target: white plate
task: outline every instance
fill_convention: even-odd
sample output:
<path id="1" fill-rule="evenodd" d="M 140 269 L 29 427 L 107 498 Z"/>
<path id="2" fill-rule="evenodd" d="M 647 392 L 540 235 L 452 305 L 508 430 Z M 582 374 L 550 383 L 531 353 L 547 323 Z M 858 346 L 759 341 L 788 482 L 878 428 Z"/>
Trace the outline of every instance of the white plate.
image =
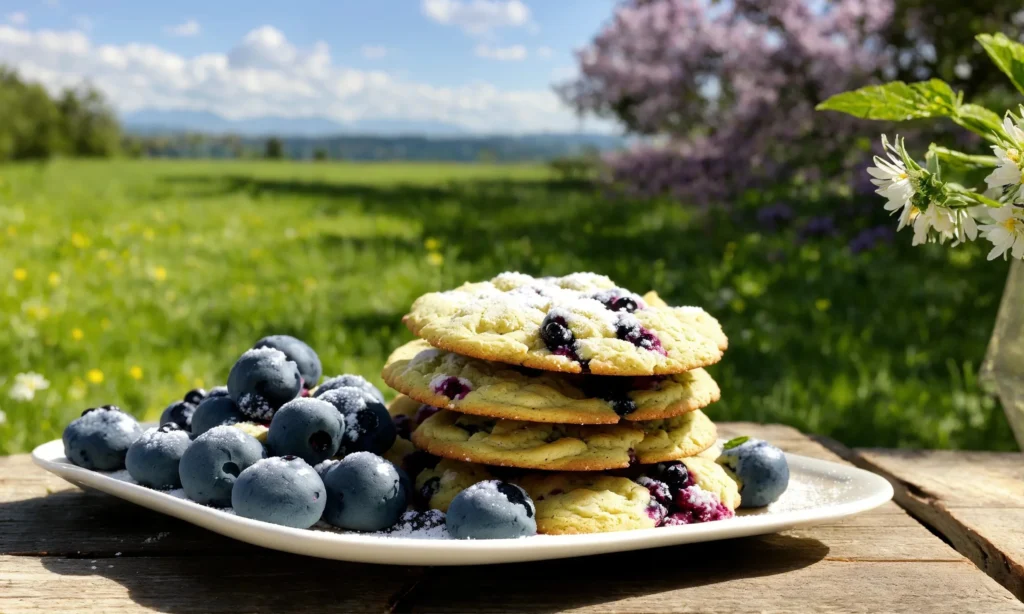
<path id="1" fill-rule="evenodd" d="M 76 485 L 101 491 L 235 539 L 263 547 L 310 556 L 356 562 L 410 565 L 456 565 L 491 564 L 563 558 L 725 539 L 778 532 L 796 527 L 828 522 L 872 509 L 890 500 L 893 495 L 893 488 L 884 478 L 853 467 L 787 453 L 791 474 L 790 487 L 778 502 L 762 510 L 745 511 L 735 518 L 708 523 L 599 534 L 564 536 L 542 536 L 503 540 L 431 540 L 289 528 L 239 517 L 228 511 L 211 508 L 162 492 L 73 465 L 65 456 L 62 441 L 56 440 L 36 447 L 32 455 L 36 464 Z"/>

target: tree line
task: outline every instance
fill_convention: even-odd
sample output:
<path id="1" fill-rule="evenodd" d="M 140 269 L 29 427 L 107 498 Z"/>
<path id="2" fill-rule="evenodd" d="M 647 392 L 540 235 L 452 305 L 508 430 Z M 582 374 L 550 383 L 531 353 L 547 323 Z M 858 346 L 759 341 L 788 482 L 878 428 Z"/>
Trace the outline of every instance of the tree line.
<path id="1" fill-rule="evenodd" d="M 12 69 L 0 67 L 0 161 L 46 159 L 56 155 L 88 157 L 106 157 L 118 154 L 121 148 L 121 129 L 114 112 L 100 92 L 88 85 L 65 89 L 58 94 L 52 96 L 43 86 L 22 80 Z"/>

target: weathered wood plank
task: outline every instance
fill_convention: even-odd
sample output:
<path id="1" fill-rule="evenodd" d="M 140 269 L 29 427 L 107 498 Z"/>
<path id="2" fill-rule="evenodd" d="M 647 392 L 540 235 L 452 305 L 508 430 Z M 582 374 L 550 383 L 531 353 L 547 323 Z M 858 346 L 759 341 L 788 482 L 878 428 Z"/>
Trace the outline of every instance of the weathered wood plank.
<path id="1" fill-rule="evenodd" d="M 24 456 L 0 459 L 0 612 L 73 611 L 252 611 L 297 612 L 324 609 L 340 611 L 378 610 L 455 611 L 559 610 L 602 611 L 913 611 L 930 610 L 974 612 L 1024 611 L 1023 604 L 894 504 L 839 522 L 767 536 L 562 561 L 467 568 L 400 568 L 350 564 L 298 557 L 247 546 L 100 494 L 83 492 L 43 473 Z M 839 455 L 793 429 L 776 425 L 722 424 L 722 437 L 748 434 L 772 440 L 789 451 L 838 461 Z"/>
<path id="2" fill-rule="evenodd" d="M 130 557 L 95 559 L 0 556 L 0 612 L 7 614 L 38 612 L 108 613 L 146 611 L 227 613 L 258 612 L 380 612 L 388 609 L 390 600 L 422 573 L 420 569 L 351 564 L 276 553 L 258 556 L 154 557 Z"/>
<path id="3" fill-rule="evenodd" d="M 947 539 L 953 546 L 1020 599 L 1024 598 L 1024 459 L 1020 454 L 975 452 L 860 449 L 855 451 L 855 462 L 887 477 L 894 486 L 896 501 L 909 512 Z"/>

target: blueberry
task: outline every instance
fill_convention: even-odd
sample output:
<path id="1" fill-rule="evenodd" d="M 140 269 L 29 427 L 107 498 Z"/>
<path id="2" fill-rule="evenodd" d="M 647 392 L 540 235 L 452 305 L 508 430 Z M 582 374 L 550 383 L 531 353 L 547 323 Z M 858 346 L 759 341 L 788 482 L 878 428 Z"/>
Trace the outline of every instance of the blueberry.
<path id="1" fill-rule="evenodd" d="M 547 348 L 554 353 L 564 355 L 570 354 L 574 355 L 575 353 L 572 347 L 575 343 L 575 338 L 572 332 L 568 327 L 565 317 L 557 314 L 548 313 L 541 325 L 540 335 Z"/>
<path id="2" fill-rule="evenodd" d="M 452 500 L 447 511 L 447 527 L 452 536 L 458 539 L 489 539 L 512 538 L 535 535 L 537 531 L 534 503 L 522 488 L 512 484 L 496 480 L 479 482 L 457 494 Z"/>
<path id="3" fill-rule="evenodd" d="M 673 494 L 692 485 L 693 482 L 687 468 L 682 462 L 676 461 L 667 462 L 656 464 L 650 472 L 650 477 L 667 485 Z"/>
<path id="4" fill-rule="evenodd" d="M 247 421 L 247 417 L 241 413 L 236 403 L 229 396 L 215 396 L 211 394 L 199 404 L 192 416 L 191 427 L 191 432 L 193 436 L 201 435 L 216 426 L 234 424 Z"/>
<path id="5" fill-rule="evenodd" d="M 388 529 L 385 533 L 395 536 L 414 536 L 418 533 L 422 535 L 428 533 L 435 537 L 437 532 L 446 533 L 446 514 L 439 510 L 434 509 L 423 511 L 408 511 L 402 514 L 397 523 Z"/>
<path id="6" fill-rule="evenodd" d="M 242 471 L 238 477 L 231 492 L 231 505 L 239 516 L 285 526 L 300 528 L 309 528 L 319 520 L 325 508 L 326 500 L 324 483 L 317 473 L 304 461 L 294 455 L 261 459 Z"/>
<path id="7" fill-rule="evenodd" d="M 439 412 L 440 408 L 425 404 L 422 404 L 417 410 L 413 419 L 414 428 L 417 427 L 430 417 Z"/>
<path id="8" fill-rule="evenodd" d="M 343 374 L 325 380 L 316 390 L 313 396 L 318 397 L 329 391 L 345 387 L 356 388 L 362 390 L 382 404 L 386 403 L 384 396 L 380 390 L 360 375 L 352 374 Z"/>
<path id="9" fill-rule="evenodd" d="M 465 397 L 473 389 L 469 381 L 459 377 L 438 375 L 430 383 L 430 387 L 433 392 L 453 400 L 459 400 Z"/>
<path id="10" fill-rule="evenodd" d="M 208 398 L 212 398 L 225 396 L 229 396 L 229 392 L 227 386 L 216 386 L 209 391 L 206 396 Z"/>
<path id="11" fill-rule="evenodd" d="M 734 516 L 733 511 L 721 503 L 717 496 L 694 485 L 677 492 L 674 501 L 674 508 L 679 511 L 671 515 L 676 518 L 684 518 L 689 517 L 689 521 L 682 524 L 706 522 L 730 518 Z"/>
<path id="12" fill-rule="evenodd" d="M 370 452 L 358 452 L 347 456 L 327 471 L 324 481 L 327 492 L 327 502 L 323 517 L 325 521 L 339 528 L 362 531 L 378 531 L 394 525 L 407 506 L 407 494 L 401 483 L 401 476 L 393 464 Z"/>
<path id="13" fill-rule="evenodd" d="M 183 398 L 184 401 L 197 406 L 206 398 L 208 393 L 202 388 L 195 388 L 186 393 Z"/>
<path id="14" fill-rule="evenodd" d="M 730 446 L 735 441 L 727 443 L 717 462 L 732 471 L 737 479 L 741 496 L 741 507 L 745 508 L 765 506 L 777 500 L 787 490 L 790 474 L 785 454 L 778 448 L 762 440 L 746 439 L 736 445 Z"/>
<path id="15" fill-rule="evenodd" d="M 628 396 L 606 399 L 615 413 L 619 416 L 625 416 L 637 410 L 636 403 Z"/>
<path id="16" fill-rule="evenodd" d="M 86 410 L 81 417 L 71 422 L 63 431 L 63 442 L 67 458 L 76 465 L 93 470 L 112 471 L 124 468 L 126 455 L 130 446 L 143 432 L 136 420 L 113 405 Z"/>
<path id="17" fill-rule="evenodd" d="M 179 466 L 180 459 L 192 441 L 188 433 L 172 422 L 155 429 L 148 430 L 132 443 L 127 452 L 125 465 L 132 478 L 142 485 L 157 489 L 167 489 L 180 487 Z"/>
<path id="18" fill-rule="evenodd" d="M 651 331 L 643 326 L 632 316 L 628 314 L 621 314 L 618 320 L 616 328 L 616 335 L 618 339 L 627 341 L 640 348 L 656 352 L 662 354 L 666 354 L 659 338 Z"/>
<path id="19" fill-rule="evenodd" d="M 228 385 L 230 396 L 238 405 L 243 414 L 256 421 L 269 421 L 276 410 L 299 394 L 302 384 L 302 378 L 295 362 L 288 360 L 284 353 L 271 347 L 247 350 L 233 366 L 229 374 Z"/>
<path id="20" fill-rule="evenodd" d="M 412 421 L 407 415 L 399 414 L 392 417 L 392 421 L 396 431 L 396 436 L 401 438 L 410 439 L 413 426 L 412 425 Z"/>
<path id="21" fill-rule="evenodd" d="M 299 398 L 286 403 L 275 413 L 269 428 L 267 443 L 274 455 L 294 455 L 308 463 L 314 465 L 335 455 L 342 444 L 342 437 L 345 427 L 345 418 L 337 411 L 333 405 L 320 399 L 310 398 Z"/>
<path id="22" fill-rule="evenodd" d="M 179 474 L 186 496 L 196 502 L 219 507 L 231 506 L 231 490 L 240 473 L 257 461 L 267 456 L 261 443 L 253 437 L 232 426 L 216 426 L 195 439 L 182 456 L 179 467 Z"/>
<path id="23" fill-rule="evenodd" d="M 308 389 L 315 387 L 322 376 L 322 365 L 317 353 L 306 343 L 294 337 L 286 335 L 272 335 L 260 339 L 253 347 L 254 349 L 265 348 L 274 348 L 284 353 L 288 360 L 296 363 L 299 372 L 303 380 L 303 388 Z"/>
<path id="24" fill-rule="evenodd" d="M 632 313 L 638 310 L 643 302 L 629 292 L 620 288 L 616 288 L 596 293 L 591 297 L 602 303 L 605 307 L 611 311 L 623 311 L 628 313 Z"/>
<path id="25" fill-rule="evenodd" d="M 332 467 L 340 462 L 340 460 L 334 459 L 327 459 L 315 465 L 313 467 L 322 480 L 326 474 Z"/>
<path id="26" fill-rule="evenodd" d="M 652 500 L 666 507 L 671 507 L 673 500 L 672 492 L 667 483 L 645 476 L 640 476 L 635 481 L 649 490 Z"/>
<path id="27" fill-rule="evenodd" d="M 343 387 L 325 393 L 318 398 L 333 405 L 344 418 L 344 432 L 339 453 L 343 455 L 360 451 L 367 451 L 377 454 L 383 454 L 393 445 L 396 438 L 396 429 L 389 413 L 384 405 L 374 400 L 370 400 L 364 392 L 358 389 Z"/>
<path id="28" fill-rule="evenodd" d="M 160 424 L 171 423 L 177 424 L 180 428 L 186 431 L 191 431 L 191 426 L 194 413 L 196 409 L 196 405 L 185 401 L 176 401 L 167 406 L 160 416 Z"/>

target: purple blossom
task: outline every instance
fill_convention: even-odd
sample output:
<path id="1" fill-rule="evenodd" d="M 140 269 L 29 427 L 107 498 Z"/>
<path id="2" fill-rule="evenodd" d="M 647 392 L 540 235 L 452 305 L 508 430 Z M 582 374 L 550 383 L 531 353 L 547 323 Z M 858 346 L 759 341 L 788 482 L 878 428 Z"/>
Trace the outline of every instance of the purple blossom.
<path id="1" fill-rule="evenodd" d="M 827 215 L 823 216 L 816 216 L 808 218 L 804 223 L 800 230 L 799 234 L 802 239 L 806 239 L 816 237 L 827 237 L 834 236 L 837 232 L 834 217 Z"/>
<path id="2" fill-rule="evenodd" d="M 609 24 L 578 55 L 581 77 L 558 88 L 562 96 L 579 111 L 620 118 L 631 132 L 650 136 L 630 150 L 609 156 L 610 177 L 638 196 L 667 194 L 699 204 L 720 202 L 744 190 L 801 173 L 809 182 L 824 158 L 843 160 L 842 172 L 848 173 L 859 160 L 842 155 L 855 134 L 863 134 L 863 122 L 841 114 L 815 114 L 814 105 L 828 96 L 869 83 L 888 58 L 880 34 L 893 16 L 893 0 L 736 0 L 731 3 L 710 4 L 702 0 L 628 0 L 619 6 Z"/>
<path id="3" fill-rule="evenodd" d="M 794 210 L 788 205 L 784 203 L 775 203 L 758 209 L 756 215 L 758 223 L 765 231 L 772 232 L 776 231 L 794 218 Z"/>
<path id="4" fill-rule="evenodd" d="M 859 253 L 870 250 L 882 243 L 892 244 L 894 236 L 894 230 L 889 226 L 878 226 L 863 230 L 851 239 L 848 246 L 852 253 Z"/>

